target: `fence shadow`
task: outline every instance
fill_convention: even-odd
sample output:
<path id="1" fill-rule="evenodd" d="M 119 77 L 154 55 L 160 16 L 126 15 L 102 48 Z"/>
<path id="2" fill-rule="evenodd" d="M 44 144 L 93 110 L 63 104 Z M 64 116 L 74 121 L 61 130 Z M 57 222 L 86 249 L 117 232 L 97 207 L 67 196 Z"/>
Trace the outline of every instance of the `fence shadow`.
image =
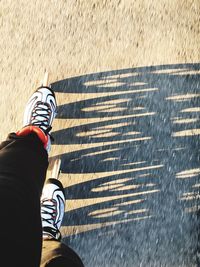
<path id="1" fill-rule="evenodd" d="M 54 91 L 62 95 L 63 104 L 58 107 L 58 118 L 64 127 L 53 133 L 55 144 L 60 146 L 64 152 L 60 153 L 62 157 L 62 174 L 66 184 L 67 203 L 73 203 L 66 212 L 63 225 L 64 241 L 76 250 L 84 260 L 85 266 L 195 266 L 196 259 L 198 220 L 195 213 L 198 209 L 199 185 L 199 137 L 200 133 L 199 114 L 200 64 L 175 64 L 116 70 L 90 74 L 66 79 L 52 84 Z"/>

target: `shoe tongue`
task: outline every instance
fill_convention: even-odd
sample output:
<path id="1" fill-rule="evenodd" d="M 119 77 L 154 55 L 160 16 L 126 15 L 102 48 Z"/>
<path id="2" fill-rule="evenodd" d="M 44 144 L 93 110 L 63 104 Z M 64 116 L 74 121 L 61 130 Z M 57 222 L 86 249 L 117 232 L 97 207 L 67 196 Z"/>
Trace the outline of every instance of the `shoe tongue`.
<path id="1" fill-rule="evenodd" d="M 41 115 L 46 114 L 46 111 L 44 114 L 44 111 L 40 110 L 36 112 L 38 113 L 36 114 Z"/>
<path id="2" fill-rule="evenodd" d="M 56 218 L 55 207 L 51 200 L 45 200 L 42 205 L 41 208 L 41 212 L 42 218 L 47 224 L 54 225 Z"/>
<path id="3" fill-rule="evenodd" d="M 43 109 L 44 111 L 44 109 L 48 110 L 49 107 L 48 106 L 46 103 L 42 103 L 38 104 L 38 107 Z"/>

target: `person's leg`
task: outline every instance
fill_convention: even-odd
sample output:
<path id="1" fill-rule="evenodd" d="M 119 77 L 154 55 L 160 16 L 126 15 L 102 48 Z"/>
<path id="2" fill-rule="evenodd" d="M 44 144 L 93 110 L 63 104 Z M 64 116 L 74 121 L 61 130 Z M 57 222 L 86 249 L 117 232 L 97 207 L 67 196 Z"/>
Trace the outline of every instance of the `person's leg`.
<path id="1" fill-rule="evenodd" d="M 25 137 L 19 136 L 13 133 L 9 135 L 8 140 L 1 144 L 0 157 L 0 194 L 1 212 L 0 229 L 1 251 L 1 261 L 5 263 L 5 266 L 28 266 L 39 266 L 42 240 L 41 229 L 40 206 L 40 197 L 48 164 L 47 153 L 37 135 L 33 133 Z"/>
<path id="2" fill-rule="evenodd" d="M 1 218 L 0 223 L 1 257 L 1 262 L 6 266 L 25 266 L 38 267 L 40 263 L 42 239 L 42 232 L 40 210 L 40 198 L 48 163 L 47 145 L 50 141 L 49 132 L 50 127 L 55 114 L 56 103 L 54 94 L 50 88 L 40 88 L 32 96 L 27 106 L 25 114 L 24 127 L 19 132 L 10 134 L 7 140 L 0 145 L 0 192 Z"/>
<path id="3" fill-rule="evenodd" d="M 41 200 L 41 213 L 43 232 L 43 239 L 42 256 L 41 263 L 40 267 L 84 267 L 83 263 L 77 254 L 70 248 L 61 242 L 61 235 L 59 230 L 64 216 L 65 208 L 65 198 L 64 189 L 60 181 L 56 179 L 48 179 L 43 189 Z"/>

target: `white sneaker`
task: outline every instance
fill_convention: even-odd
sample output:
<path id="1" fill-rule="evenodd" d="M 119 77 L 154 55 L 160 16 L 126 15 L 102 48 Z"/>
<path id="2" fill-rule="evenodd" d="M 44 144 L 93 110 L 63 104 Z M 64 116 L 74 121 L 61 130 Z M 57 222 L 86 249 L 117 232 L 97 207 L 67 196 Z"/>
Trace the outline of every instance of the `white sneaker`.
<path id="1" fill-rule="evenodd" d="M 65 200 L 64 189 L 60 181 L 56 179 L 52 178 L 51 178 L 49 179 L 48 179 L 43 189 L 41 199 L 41 214 L 42 222 L 43 234 L 43 238 L 49 239 L 53 238 L 59 240 L 61 239 L 61 235 L 59 230 L 64 216 L 65 208 Z"/>
<path id="2" fill-rule="evenodd" d="M 28 126 L 30 125 L 39 127 L 46 135 L 50 132 L 52 123 L 56 115 L 56 109 L 57 107 L 55 95 L 53 91 L 50 87 L 46 87 L 42 86 L 36 90 L 30 98 L 25 109 L 23 123 L 23 127 Z"/>

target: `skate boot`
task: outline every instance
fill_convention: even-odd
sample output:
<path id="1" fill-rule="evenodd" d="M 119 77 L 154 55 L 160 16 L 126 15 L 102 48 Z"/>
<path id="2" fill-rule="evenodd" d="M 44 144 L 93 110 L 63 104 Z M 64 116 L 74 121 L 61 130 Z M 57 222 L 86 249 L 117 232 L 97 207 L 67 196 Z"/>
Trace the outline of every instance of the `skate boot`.
<path id="1" fill-rule="evenodd" d="M 36 90 L 30 98 L 25 109 L 23 123 L 23 127 L 19 132 L 18 130 L 17 135 L 27 135 L 31 132 L 35 132 L 41 140 L 43 143 L 45 148 L 49 153 L 51 142 L 51 137 L 50 132 L 52 128 L 51 126 L 54 118 L 55 118 L 56 114 L 56 109 L 57 107 L 55 95 L 51 88 L 47 86 L 41 86 Z"/>
<path id="2" fill-rule="evenodd" d="M 28 102 L 24 113 L 24 117 L 23 126 L 27 126 L 30 125 L 39 127 L 46 134 L 48 134 L 52 127 L 51 127 L 54 117 L 55 119 L 57 106 L 56 103 L 55 95 L 54 93 L 50 87 L 40 87 L 35 91 L 31 97 Z"/>
<path id="3" fill-rule="evenodd" d="M 65 198 L 63 186 L 59 180 L 53 178 L 49 178 L 51 179 L 48 179 L 43 189 L 43 190 L 41 198 L 41 216 L 42 220 L 43 236 L 44 239 L 53 239 L 60 240 L 61 238 L 61 234 L 59 230 L 60 229 L 64 214 L 65 210 Z"/>

